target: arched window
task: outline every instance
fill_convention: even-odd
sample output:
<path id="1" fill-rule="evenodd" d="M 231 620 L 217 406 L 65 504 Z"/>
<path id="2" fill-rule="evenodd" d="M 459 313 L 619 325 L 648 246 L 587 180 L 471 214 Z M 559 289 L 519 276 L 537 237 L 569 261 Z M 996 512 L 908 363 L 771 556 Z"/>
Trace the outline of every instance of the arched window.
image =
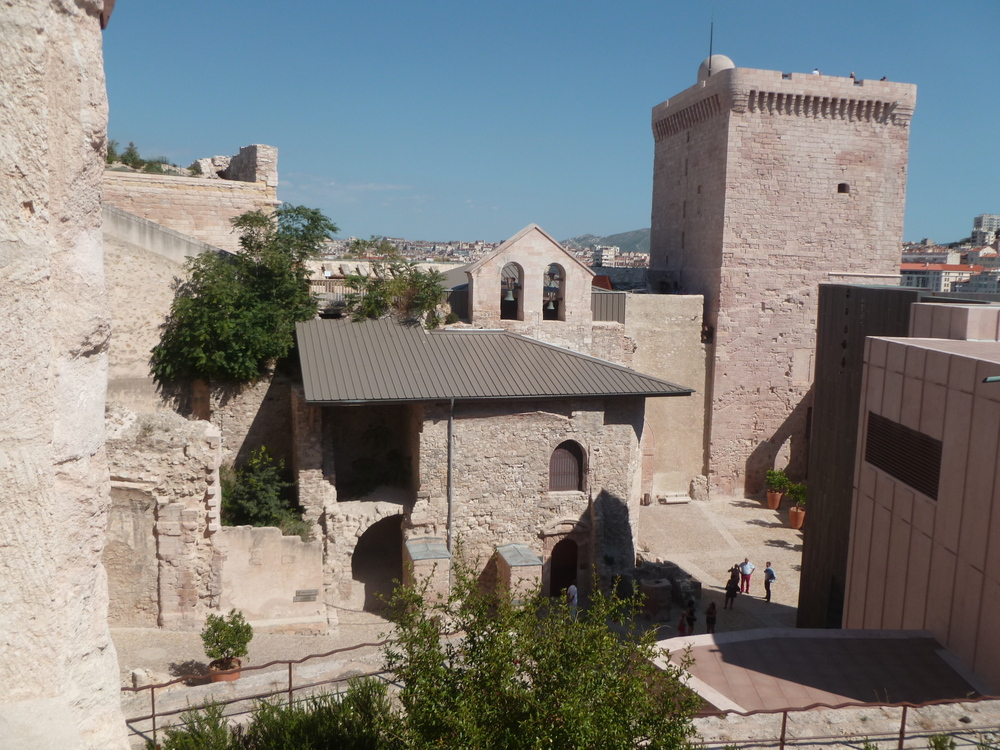
<path id="1" fill-rule="evenodd" d="M 565 441 L 554 450 L 550 458 L 549 477 L 549 491 L 583 491 L 584 464 L 584 455 L 583 450 L 579 444 L 573 441 Z"/>
<path id="2" fill-rule="evenodd" d="M 565 278 L 565 271 L 559 264 L 550 264 L 546 270 L 543 281 L 544 285 L 543 292 L 543 320 L 565 320 L 564 290 Z"/>
<path id="3" fill-rule="evenodd" d="M 523 271 L 517 263 L 507 263 L 501 271 L 500 306 L 500 318 L 507 320 L 523 320 Z"/>

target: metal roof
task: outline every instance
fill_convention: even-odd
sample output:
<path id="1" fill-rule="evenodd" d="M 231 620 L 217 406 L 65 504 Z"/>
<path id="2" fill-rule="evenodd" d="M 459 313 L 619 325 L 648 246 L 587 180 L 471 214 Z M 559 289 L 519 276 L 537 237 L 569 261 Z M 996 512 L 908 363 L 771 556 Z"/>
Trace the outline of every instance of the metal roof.
<path id="1" fill-rule="evenodd" d="M 474 329 L 451 329 L 429 332 L 416 325 L 403 325 L 390 318 L 357 322 L 315 319 L 297 324 L 298 345 L 306 401 L 316 403 L 344 403 L 549 398 L 624 396 L 687 396 L 693 390 L 639 373 L 628 368 L 505 331 Z"/>

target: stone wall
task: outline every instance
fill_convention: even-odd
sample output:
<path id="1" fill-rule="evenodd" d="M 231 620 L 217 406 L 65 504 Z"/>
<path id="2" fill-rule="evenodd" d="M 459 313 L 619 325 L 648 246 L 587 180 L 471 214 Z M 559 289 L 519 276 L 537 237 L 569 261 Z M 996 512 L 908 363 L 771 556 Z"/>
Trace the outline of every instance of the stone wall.
<path id="1" fill-rule="evenodd" d="M 150 492 L 129 482 L 119 480 L 114 483 L 111 490 L 111 510 L 108 522 L 106 544 L 103 555 L 103 562 L 108 574 L 109 598 L 109 622 L 115 627 L 156 627 L 159 617 L 158 567 L 155 530 L 156 503 Z"/>
<path id="2" fill-rule="evenodd" d="M 627 296 L 625 334 L 636 346 L 630 365 L 640 372 L 694 389 L 696 393 L 685 397 L 651 398 L 646 400 L 646 428 L 643 433 L 644 470 L 643 489 L 654 497 L 690 494 L 693 480 L 706 473 L 706 399 L 703 386 L 706 373 L 706 345 L 701 341 L 703 297 L 695 295 L 665 295 L 633 294 Z"/>
<path id="3" fill-rule="evenodd" d="M 101 250 L 100 196 L 106 139 L 107 109 L 101 45 L 101 1 L 83 0 L 74 3 L 30 0 L 6 4 L 0 14 L 0 53 L 4 71 L 0 79 L 0 158 L 6 174 L 0 188 L 0 263 L 4 287 L 0 300 L 0 411 L 3 415 L 3 439 L 0 443 L 0 481 L 5 489 L 0 511 L 0 621 L 4 657 L 0 659 L 0 745 L 10 748 L 125 748 L 127 743 L 120 703 L 116 652 L 109 635 L 107 579 L 100 559 L 109 509 L 109 489 L 103 424 L 109 324 Z"/>
<path id="4" fill-rule="evenodd" d="M 321 541 L 303 542 L 298 536 L 283 536 L 279 528 L 222 527 L 213 539 L 221 557 L 221 580 L 220 611 L 227 612 L 233 608 L 241 610 L 254 627 L 299 632 L 310 630 L 325 633 L 328 627 L 323 587 L 323 545 Z"/>
<path id="5" fill-rule="evenodd" d="M 216 247 L 233 252 L 239 250 L 238 237 L 234 232 L 229 219 L 251 210 L 270 211 L 279 204 L 276 195 L 276 184 L 265 181 L 247 182 L 125 172 L 105 171 L 104 176 L 104 201 L 127 212 L 149 220 Z"/>
<path id="6" fill-rule="evenodd" d="M 709 463 L 713 488 L 727 492 L 760 492 L 765 472 L 785 442 L 790 449 L 789 472 L 798 477 L 805 471 L 806 438 L 815 336 L 818 283 L 850 273 L 886 275 L 898 272 L 905 192 L 909 123 L 917 97 L 914 85 L 736 68 L 722 71 L 653 109 L 655 152 L 650 276 L 654 290 L 704 295 L 707 332 L 713 343 L 705 392 L 711 404 Z"/>
<path id="7" fill-rule="evenodd" d="M 531 225 L 505 243 L 492 254 L 469 267 L 470 322 L 476 327 L 507 330 L 553 344 L 590 354 L 592 342 L 591 290 L 593 273 L 565 251 L 560 245 L 537 226 Z M 543 276 L 550 264 L 558 264 L 562 269 L 563 309 L 560 320 L 544 320 Z M 515 293 L 519 296 L 519 319 L 501 319 L 501 274 L 507 263 L 516 263 L 521 269 L 520 289 Z"/>
<path id="8" fill-rule="evenodd" d="M 188 420 L 167 410 L 151 414 L 138 414 L 116 407 L 108 413 L 108 448 L 112 487 L 120 497 L 128 494 L 150 497 L 153 503 L 158 562 L 156 599 L 159 603 L 158 625 L 172 629 L 199 629 L 208 613 L 218 610 L 221 592 L 221 555 L 214 545 L 212 537 L 219 531 L 221 442 L 218 430 L 208 423 Z M 118 580 L 112 586 L 118 590 L 131 590 L 135 582 Z M 111 569 L 122 576 L 129 573 L 128 568 L 117 566 Z M 143 618 L 144 610 L 134 612 L 134 617 Z"/>
<path id="9" fill-rule="evenodd" d="M 222 460 L 225 465 L 242 465 L 248 460 L 252 451 L 264 444 L 272 457 L 283 459 L 291 468 L 292 450 L 291 382 L 286 376 L 267 373 L 252 383 L 239 386 L 212 381 L 210 396 L 211 421 L 222 434 Z"/>
<path id="10" fill-rule="evenodd" d="M 466 555 L 485 564 L 499 544 L 523 543 L 546 561 L 555 538 L 571 533 L 576 527 L 586 528 L 594 553 L 590 560 L 603 572 L 629 570 L 633 565 L 641 464 L 638 447 L 643 425 L 643 399 L 610 399 L 605 403 L 593 400 L 544 402 L 540 404 L 455 404 L 453 494 L 454 532 Z M 408 535 L 447 536 L 448 406 L 428 406 L 420 439 L 421 484 Z M 566 439 L 578 442 L 587 458 L 584 491 L 549 492 L 549 460 L 554 449 Z"/>

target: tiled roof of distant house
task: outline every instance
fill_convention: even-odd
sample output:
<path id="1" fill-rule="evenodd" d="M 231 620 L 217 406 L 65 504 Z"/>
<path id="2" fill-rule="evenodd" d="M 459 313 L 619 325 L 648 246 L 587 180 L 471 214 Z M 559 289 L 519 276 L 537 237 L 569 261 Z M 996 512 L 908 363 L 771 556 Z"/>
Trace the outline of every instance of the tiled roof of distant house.
<path id="1" fill-rule="evenodd" d="M 357 403 L 414 401 L 516 399 L 623 396 L 687 396 L 694 391 L 612 363 L 504 331 L 475 329 L 451 329 L 429 332 L 418 326 L 408 326 L 386 318 L 361 322 L 316 319 L 297 324 L 298 345 L 306 401 L 316 403 Z"/>
<path id="2" fill-rule="evenodd" d="M 901 270 L 908 271 L 917 270 L 940 271 L 951 271 L 977 273 L 983 271 L 983 266 L 975 265 L 949 264 L 913 263 L 901 263 Z"/>

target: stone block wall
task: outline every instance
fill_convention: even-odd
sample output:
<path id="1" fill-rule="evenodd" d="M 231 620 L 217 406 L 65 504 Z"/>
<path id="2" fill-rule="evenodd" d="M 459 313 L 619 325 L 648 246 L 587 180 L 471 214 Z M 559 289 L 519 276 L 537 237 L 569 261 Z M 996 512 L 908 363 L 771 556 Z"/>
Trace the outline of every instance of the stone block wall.
<path id="1" fill-rule="evenodd" d="M 103 555 L 103 562 L 108 574 L 109 598 L 109 622 L 117 627 L 157 627 L 159 614 L 158 567 L 155 531 L 155 501 L 146 487 L 119 479 L 113 485 L 111 491 L 111 510 L 107 528 L 107 538 Z"/>
<path id="2" fill-rule="evenodd" d="M 635 346 L 630 365 L 642 373 L 695 389 L 695 393 L 685 397 L 651 398 L 646 400 L 646 424 L 643 434 L 644 471 L 642 491 L 653 496 L 688 495 L 695 479 L 706 474 L 706 403 L 705 388 L 707 346 L 701 341 L 703 298 L 697 295 L 632 294 L 627 297 L 625 335 Z"/>
<path id="3" fill-rule="evenodd" d="M 808 415 L 819 283 L 848 272 L 883 277 L 898 272 L 905 191 L 909 126 L 917 93 L 913 85 L 736 68 L 722 71 L 653 109 L 653 131 L 656 144 L 650 271 L 657 290 L 705 295 L 705 323 L 713 343 L 706 391 L 712 405 L 709 459 L 712 487 L 727 492 L 757 492 L 782 443 L 791 441 L 790 474 L 801 476 L 805 469 L 805 427 Z"/>
<path id="4" fill-rule="evenodd" d="M 0 298 L 0 400 L 4 434 L 0 446 L 0 480 L 5 492 L 0 508 L 0 624 L 4 652 L 0 662 L 0 743 L 8 747 L 126 748 L 128 743 L 120 703 L 117 658 L 108 628 L 108 588 L 101 557 L 110 504 L 103 419 L 110 328 L 102 260 L 100 193 L 106 142 L 107 106 L 101 44 L 103 2 L 92 0 L 73 3 L 28 0 L 4 5 L 0 20 L 3 73 L 0 77 L 0 152 L 5 174 L 0 187 L 0 238 L 3 293 Z"/>
<path id="5" fill-rule="evenodd" d="M 454 536 L 463 544 L 463 554 L 484 564 L 500 544 L 523 543 L 545 560 L 556 540 L 578 528 L 586 528 L 593 541 L 594 561 L 602 572 L 628 570 L 634 565 L 635 531 L 633 524 L 639 501 L 641 461 L 639 447 L 643 421 L 643 399 L 609 399 L 606 403 L 598 400 L 556 401 L 533 404 L 455 404 L 453 494 Z M 407 537 L 424 534 L 446 536 L 448 452 L 447 442 L 448 406 L 428 406 L 420 439 L 421 485 Z M 587 459 L 584 492 L 552 492 L 548 491 L 549 461 L 554 448 L 568 439 L 579 443 Z"/>
<path id="6" fill-rule="evenodd" d="M 222 527 L 215 536 L 215 543 L 221 555 L 221 578 L 220 611 L 227 612 L 233 608 L 241 610 L 254 627 L 301 632 L 310 630 L 327 632 L 327 618 L 323 582 L 323 541 L 304 542 L 297 536 L 283 536 L 279 528 Z"/>
<path id="7" fill-rule="evenodd" d="M 210 420 L 222 434 L 222 460 L 225 465 L 241 465 L 248 460 L 252 451 L 264 444 L 273 458 L 282 459 L 290 469 L 292 460 L 291 409 L 291 382 L 286 376 L 267 373 L 251 384 L 233 385 L 212 380 L 210 394 Z"/>
<path id="8" fill-rule="evenodd" d="M 229 219 L 251 210 L 270 211 L 279 204 L 276 195 L 276 184 L 265 181 L 247 182 L 125 172 L 105 171 L 103 179 L 103 200 L 118 208 L 224 250 L 235 252 L 239 249 L 238 237 L 234 232 Z"/>
<path id="9" fill-rule="evenodd" d="M 207 614 L 218 609 L 221 590 L 221 557 L 212 539 L 219 530 L 221 440 L 217 429 L 205 422 L 189 421 L 167 410 L 153 414 L 139 414 L 117 407 L 108 414 L 108 453 L 111 470 L 111 486 L 119 496 L 137 494 L 153 499 L 158 562 L 156 599 L 159 603 L 158 625 L 172 629 L 199 629 Z M 128 581 L 116 581 L 112 586 L 127 591 L 135 583 Z M 116 566 L 111 569 L 123 576 L 130 574 L 127 568 Z M 143 617 L 143 611 L 137 611 L 134 616 Z"/>

